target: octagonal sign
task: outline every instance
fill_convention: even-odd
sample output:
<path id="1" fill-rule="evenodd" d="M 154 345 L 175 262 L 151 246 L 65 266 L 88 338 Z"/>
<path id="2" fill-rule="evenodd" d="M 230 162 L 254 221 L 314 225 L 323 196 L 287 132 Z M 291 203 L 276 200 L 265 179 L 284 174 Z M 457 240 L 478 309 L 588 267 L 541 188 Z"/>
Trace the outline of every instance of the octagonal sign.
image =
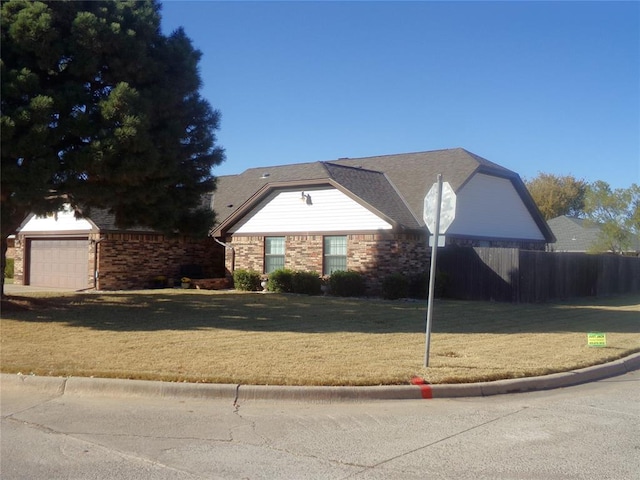
<path id="1" fill-rule="evenodd" d="M 442 182 L 442 197 L 439 227 L 439 235 L 444 234 L 455 218 L 456 206 L 456 195 L 452 188 L 448 182 Z M 430 232 L 434 233 L 435 229 L 436 215 L 436 208 L 438 184 L 434 183 L 424 199 L 424 209 L 423 218 Z"/>

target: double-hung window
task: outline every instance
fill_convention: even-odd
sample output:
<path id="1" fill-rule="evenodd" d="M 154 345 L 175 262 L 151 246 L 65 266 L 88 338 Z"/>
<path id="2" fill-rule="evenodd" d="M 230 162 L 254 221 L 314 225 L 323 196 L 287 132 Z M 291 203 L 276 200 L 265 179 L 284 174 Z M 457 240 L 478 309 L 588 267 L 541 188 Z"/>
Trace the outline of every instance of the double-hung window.
<path id="1" fill-rule="evenodd" d="M 324 252 L 323 273 L 326 275 L 330 275 L 336 271 L 347 271 L 347 236 L 324 236 Z"/>
<path id="2" fill-rule="evenodd" d="M 267 274 L 284 267 L 285 261 L 285 237 L 265 237 L 265 247 L 264 270 Z"/>

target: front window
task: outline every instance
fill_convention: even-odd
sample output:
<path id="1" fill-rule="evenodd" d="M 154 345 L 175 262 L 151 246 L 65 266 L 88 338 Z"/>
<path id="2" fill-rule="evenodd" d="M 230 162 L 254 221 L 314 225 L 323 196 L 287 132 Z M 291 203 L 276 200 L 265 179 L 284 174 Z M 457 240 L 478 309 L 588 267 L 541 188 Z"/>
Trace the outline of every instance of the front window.
<path id="1" fill-rule="evenodd" d="M 347 236 L 324 236 L 324 261 L 323 270 L 325 275 L 330 275 L 336 271 L 347 271 Z"/>
<path id="2" fill-rule="evenodd" d="M 265 237 L 265 249 L 264 270 L 267 274 L 279 269 L 284 268 L 285 258 L 285 237 Z"/>

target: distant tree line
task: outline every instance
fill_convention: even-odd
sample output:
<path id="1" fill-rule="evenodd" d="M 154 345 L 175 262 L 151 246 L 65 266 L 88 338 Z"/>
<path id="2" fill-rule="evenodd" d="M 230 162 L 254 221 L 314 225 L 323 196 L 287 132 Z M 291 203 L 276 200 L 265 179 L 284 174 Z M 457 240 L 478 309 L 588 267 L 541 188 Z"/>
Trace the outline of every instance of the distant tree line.
<path id="1" fill-rule="evenodd" d="M 640 235 L 640 186 L 634 183 L 628 188 L 612 189 L 608 183 L 600 180 L 590 183 L 569 175 L 562 176 L 545 173 L 540 173 L 535 178 L 525 181 L 528 190 L 543 216 L 547 220 L 564 215 L 585 219 L 589 223 L 599 226 L 601 233 L 598 242 L 592 246 L 592 252 L 609 252 L 621 254 L 629 249 L 633 243 Z"/>

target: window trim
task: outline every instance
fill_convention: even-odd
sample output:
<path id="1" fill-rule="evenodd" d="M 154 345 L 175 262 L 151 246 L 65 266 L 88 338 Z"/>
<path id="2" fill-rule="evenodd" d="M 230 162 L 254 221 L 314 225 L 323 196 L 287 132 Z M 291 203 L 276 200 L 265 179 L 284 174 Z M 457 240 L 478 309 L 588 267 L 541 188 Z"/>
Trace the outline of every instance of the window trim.
<path id="1" fill-rule="evenodd" d="M 347 261 L 348 243 L 348 239 L 347 235 L 323 235 L 323 261 L 322 265 L 323 275 L 331 275 L 332 272 L 330 272 L 327 263 L 331 259 L 344 258 L 344 269 L 334 269 L 332 271 L 347 270 Z M 344 239 L 344 254 L 331 254 L 327 253 L 327 238 L 340 238 Z"/>
<path id="2" fill-rule="evenodd" d="M 265 236 L 264 239 L 263 274 L 269 274 L 276 270 L 280 268 L 284 268 L 285 263 L 286 245 L 286 236 Z M 275 254 L 267 252 L 267 246 L 271 243 L 268 241 L 272 239 L 280 239 L 282 242 L 282 253 Z M 281 267 L 279 266 L 268 271 L 268 259 L 272 260 L 277 258 L 281 258 Z M 269 267 L 271 267 L 271 262 L 269 262 Z"/>

